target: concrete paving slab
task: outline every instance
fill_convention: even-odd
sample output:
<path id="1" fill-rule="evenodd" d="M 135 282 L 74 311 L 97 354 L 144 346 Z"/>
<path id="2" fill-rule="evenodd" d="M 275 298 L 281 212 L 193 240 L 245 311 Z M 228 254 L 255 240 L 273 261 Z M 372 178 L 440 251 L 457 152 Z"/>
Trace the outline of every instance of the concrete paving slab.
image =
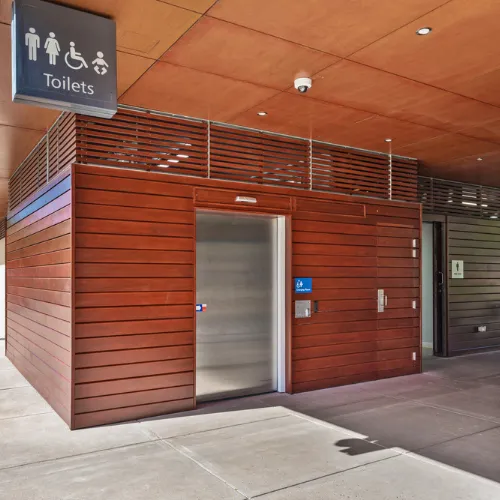
<path id="1" fill-rule="evenodd" d="M 192 411 L 141 420 L 141 425 L 154 433 L 157 437 L 166 438 L 185 435 L 254 422 L 287 416 L 290 412 L 285 408 L 268 406 L 266 396 L 222 401 L 203 405 Z"/>
<path id="2" fill-rule="evenodd" d="M 25 387 L 30 385 L 28 381 L 21 375 L 17 369 L 13 368 L 5 369 L 0 371 L 0 390 L 15 388 L 20 387 Z"/>
<path id="3" fill-rule="evenodd" d="M 500 386 L 485 384 L 472 389 L 436 397 L 425 398 L 420 401 L 424 404 L 431 405 L 464 413 L 469 415 L 489 419 L 500 424 Z"/>
<path id="4" fill-rule="evenodd" d="M 397 455 L 399 451 L 385 449 L 362 440 L 360 435 L 345 432 L 333 426 L 319 424 L 294 415 L 281 418 L 253 423 L 171 439 L 172 443 L 208 469 L 223 478 L 245 495 L 254 496 L 333 473 L 339 472 L 371 462 Z M 344 452 L 345 443 L 352 440 L 357 442 L 360 453 L 351 455 Z"/>
<path id="5" fill-rule="evenodd" d="M 499 459 L 500 441 L 500 428 L 495 428 L 472 436 L 468 436 L 419 451 L 419 454 L 437 461 L 448 464 L 457 468 L 495 481 L 500 483 L 500 463 Z M 500 498 L 499 493 L 496 498 Z"/>
<path id="6" fill-rule="evenodd" d="M 4 390 L 0 391 L 0 420 L 2 419 L 46 413 L 50 413 L 53 411 L 49 404 L 37 393 L 35 389 L 30 386 Z"/>
<path id="7" fill-rule="evenodd" d="M 4 356 L 0 356 L 0 371 L 6 370 L 9 369 L 14 369 L 14 367 L 10 361 Z"/>
<path id="8" fill-rule="evenodd" d="M 420 374 L 381 380 L 360 384 L 362 389 L 371 393 L 376 393 L 407 400 L 418 400 L 423 398 L 450 394 L 462 390 L 470 389 L 478 386 L 478 383 L 473 381 L 457 381 L 436 375 L 430 374 Z"/>
<path id="9" fill-rule="evenodd" d="M 346 415 L 330 415 L 327 411 L 316 416 L 320 419 L 351 430 L 367 436 L 369 441 L 375 441 L 386 448 L 397 447 L 410 451 L 415 450 L 460 437 L 496 427 L 496 423 L 414 403 L 402 402 L 395 405 Z"/>
<path id="10" fill-rule="evenodd" d="M 360 385 L 353 385 L 296 394 L 291 395 L 287 394 L 279 394 L 269 395 L 267 402 L 277 406 L 282 406 L 295 411 L 307 413 L 312 410 L 331 408 L 343 406 L 377 398 L 381 395 L 364 390 L 363 384 Z"/>
<path id="11" fill-rule="evenodd" d="M 260 500 L 403 500 L 426 500 L 430 499 L 449 500 L 497 500 L 500 496 L 500 485 L 458 470 L 411 455 L 403 455 L 363 466 L 346 472 L 262 496 Z"/>
<path id="12" fill-rule="evenodd" d="M 165 443 L 154 442 L 53 461 L 0 471 L 0 498 L 22 500 L 162 500 L 238 500 L 244 498 L 232 488 L 200 467 L 188 458 L 174 450 Z"/>
<path id="13" fill-rule="evenodd" d="M 0 441 L 1 445 L 0 464 L 0 469 L 25 464 L 54 459 L 145 442 L 152 440 L 151 436 L 142 430 L 138 423 L 122 424 L 74 431 L 70 431 L 64 422 L 56 415 L 52 413 L 2 420 L 0 427 Z"/>

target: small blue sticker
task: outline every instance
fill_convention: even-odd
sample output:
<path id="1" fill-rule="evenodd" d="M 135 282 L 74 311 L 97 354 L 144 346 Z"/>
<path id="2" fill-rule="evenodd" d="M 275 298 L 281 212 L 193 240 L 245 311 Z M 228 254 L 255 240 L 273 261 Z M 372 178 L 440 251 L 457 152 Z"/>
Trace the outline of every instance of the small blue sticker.
<path id="1" fill-rule="evenodd" d="M 312 278 L 295 278 L 295 293 L 301 294 L 312 293 Z"/>
<path id="2" fill-rule="evenodd" d="M 207 305 L 205 304 L 196 304 L 196 312 L 205 312 L 207 308 Z"/>

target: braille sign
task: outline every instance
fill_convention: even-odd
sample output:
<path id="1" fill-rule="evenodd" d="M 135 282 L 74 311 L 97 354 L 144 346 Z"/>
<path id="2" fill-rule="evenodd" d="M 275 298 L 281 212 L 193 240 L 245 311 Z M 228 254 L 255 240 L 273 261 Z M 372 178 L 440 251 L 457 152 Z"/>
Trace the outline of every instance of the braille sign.
<path id="1" fill-rule="evenodd" d="M 13 101 L 101 117 L 111 117 L 116 113 L 117 105 L 116 76 L 116 26 L 114 21 L 103 17 L 40 0 L 15 0 L 13 4 L 12 37 L 12 92 Z"/>
<path id="2" fill-rule="evenodd" d="M 464 279 L 464 264 L 463 260 L 452 260 L 452 278 Z"/>

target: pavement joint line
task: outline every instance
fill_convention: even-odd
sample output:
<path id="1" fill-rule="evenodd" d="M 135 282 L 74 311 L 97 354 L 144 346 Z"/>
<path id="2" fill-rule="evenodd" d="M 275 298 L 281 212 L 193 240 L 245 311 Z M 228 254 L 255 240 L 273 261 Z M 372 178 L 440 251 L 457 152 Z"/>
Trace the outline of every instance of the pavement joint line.
<path id="1" fill-rule="evenodd" d="M 185 448 L 181 445 L 180 447 L 176 446 L 172 443 L 166 440 L 159 441 L 182 455 L 191 461 L 211 475 L 219 480 L 243 497 L 243 499 L 247 500 L 252 497 L 248 496 L 242 492 L 235 486 L 226 480 L 218 474 L 210 469 L 198 460 L 185 451 Z"/>
<path id="2" fill-rule="evenodd" d="M 176 435 L 175 436 L 161 437 L 158 439 L 163 440 L 168 440 L 182 438 L 214 431 L 226 429 L 234 427 L 239 427 L 251 424 L 268 421 L 280 419 L 288 417 L 292 415 L 287 415 L 277 416 L 253 421 L 237 423 L 236 424 L 228 425 L 223 426 L 189 433 Z"/>
<path id="3" fill-rule="evenodd" d="M 104 452 L 134 447 L 151 443 L 157 443 L 162 440 L 147 440 L 149 441 L 144 441 L 117 446 L 85 452 L 53 458 L 20 464 L 4 467 L 0 466 L 0 471 L 12 470 L 13 469 L 28 467 L 41 464 L 54 462 L 91 455 L 99 453 Z"/>
<path id="4" fill-rule="evenodd" d="M 406 451 L 404 454 L 406 455 L 409 453 L 417 453 L 424 450 L 428 449 L 445 444 L 461 439 L 473 436 L 491 431 L 500 428 L 500 425 L 490 428 L 474 432 L 460 436 L 455 437 L 447 440 L 413 450 Z"/>
<path id="5" fill-rule="evenodd" d="M 273 490 L 250 497 L 251 499 L 260 498 L 277 492 L 282 491 L 293 488 L 316 481 L 330 477 L 338 475 L 364 467 L 368 467 L 374 464 L 398 458 L 405 455 L 404 453 L 397 453 L 396 455 L 379 459 L 374 461 L 362 464 L 345 469 L 341 471 L 337 471 L 327 474 L 313 478 L 297 483 Z"/>
<path id="6" fill-rule="evenodd" d="M 53 410 L 47 410 L 49 411 L 45 411 L 34 413 L 19 415 L 12 416 L 8 417 L 4 417 L 0 416 L 0 421 L 10 420 L 23 417 L 30 416 L 36 416 L 48 414 L 50 413 L 51 415 L 53 412 Z"/>

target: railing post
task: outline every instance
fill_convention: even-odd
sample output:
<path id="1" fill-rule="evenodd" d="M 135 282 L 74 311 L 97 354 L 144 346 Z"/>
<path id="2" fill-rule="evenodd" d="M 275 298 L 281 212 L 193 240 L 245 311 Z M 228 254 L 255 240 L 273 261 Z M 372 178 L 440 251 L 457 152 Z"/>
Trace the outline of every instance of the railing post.
<path id="1" fill-rule="evenodd" d="M 313 160 L 312 143 L 313 145 L 312 139 L 309 139 L 309 181 L 310 187 L 309 185 L 309 190 L 313 191 Z"/>

